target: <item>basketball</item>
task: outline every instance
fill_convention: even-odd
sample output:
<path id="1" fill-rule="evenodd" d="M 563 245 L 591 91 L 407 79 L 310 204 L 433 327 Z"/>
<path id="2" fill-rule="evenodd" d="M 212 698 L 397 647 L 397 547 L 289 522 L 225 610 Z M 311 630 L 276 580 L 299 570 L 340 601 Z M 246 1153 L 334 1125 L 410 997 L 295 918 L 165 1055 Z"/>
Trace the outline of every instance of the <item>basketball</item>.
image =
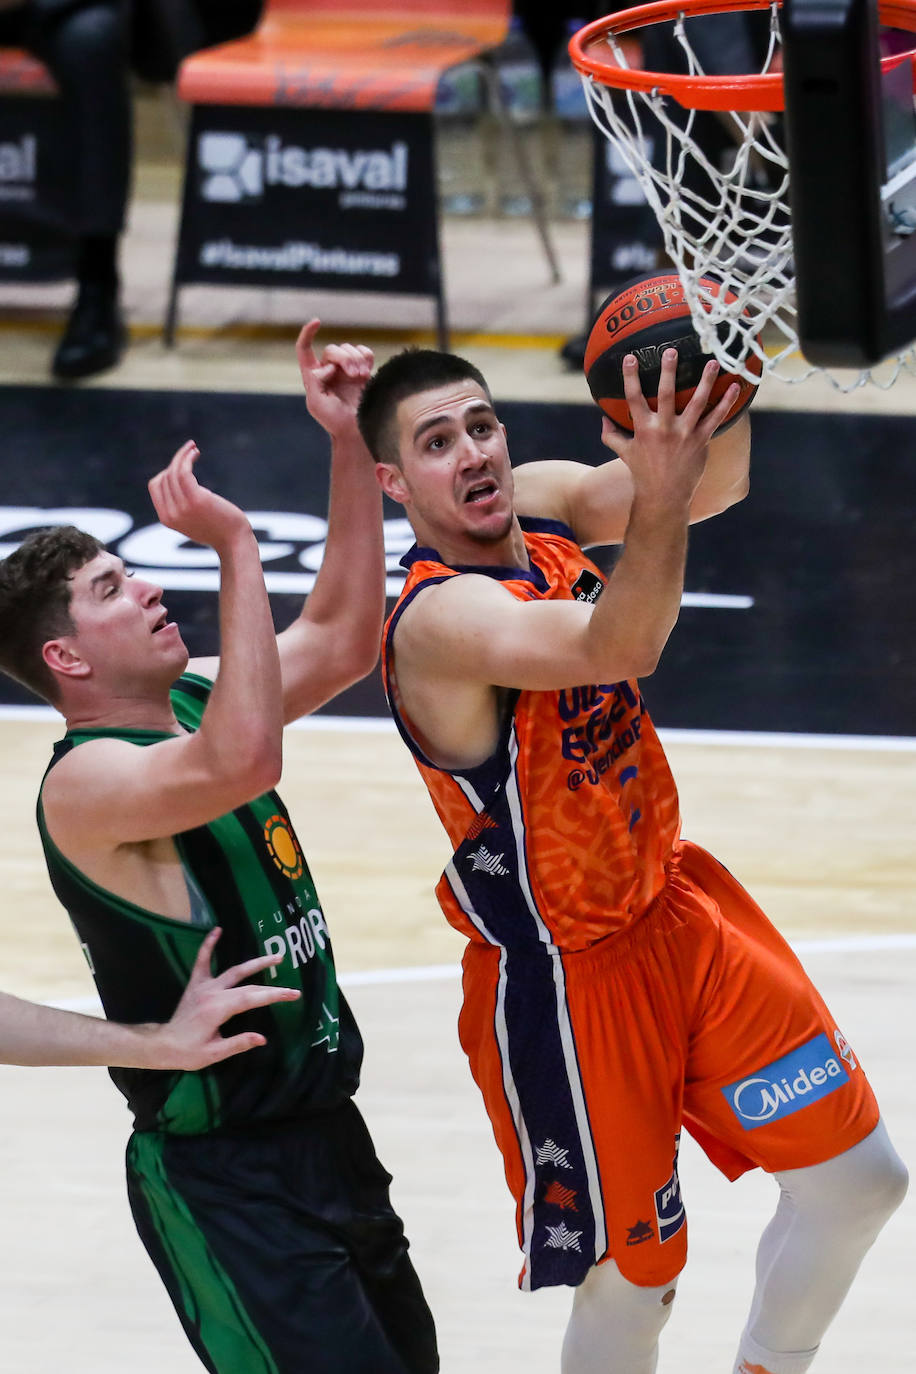
<path id="1" fill-rule="evenodd" d="M 677 274 L 639 278 L 603 301 L 590 331 L 583 365 L 592 398 L 620 428 L 632 434 L 632 420 L 623 387 L 622 360 L 630 352 L 637 357 L 642 388 L 651 408 L 656 410 L 662 356 L 665 348 L 676 348 L 678 356 L 675 384 L 677 413 L 685 409 L 711 355 L 702 351 L 700 339 L 691 322 L 690 309 Z M 740 393 L 717 433 L 732 425 L 752 401 L 758 386 L 722 369 L 714 382 L 706 414 L 716 405 L 732 382 L 739 383 Z M 705 276 L 700 282 L 714 296 L 719 294 L 721 284 Z M 753 354 L 748 359 L 748 368 L 759 376 L 762 370 L 762 359 Z M 732 292 L 726 291 L 726 301 L 737 299 Z"/>

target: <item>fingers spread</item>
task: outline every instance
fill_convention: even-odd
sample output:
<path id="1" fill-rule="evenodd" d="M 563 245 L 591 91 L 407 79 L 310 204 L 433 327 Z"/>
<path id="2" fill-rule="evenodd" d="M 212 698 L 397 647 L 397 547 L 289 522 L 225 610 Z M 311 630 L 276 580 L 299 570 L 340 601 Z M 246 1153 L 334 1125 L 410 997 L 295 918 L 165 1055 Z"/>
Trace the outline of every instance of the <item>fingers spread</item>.
<path id="1" fill-rule="evenodd" d="M 284 956 L 279 952 L 259 956 L 233 966 L 222 973 L 217 980 L 221 986 L 227 988 L 234 987 L 246 979 L 280 963 Z"/>
<path id="2" fill-rule="evenodd" d="M 231 1037 L 221 1039 L 214 1045 L 209 1062 L 214 1064 L 240 1053 L 259 1047 L 266 1043 L 265 1037 L 257 1032 L 243 1032 Z"/>
<path id="3" fill-rule="evenodd" d="M 712 388 L 719 374 L 720 364 L 714 359 L 710 359 L 704 367 L 701 377 L 684 409 L 683 414 L 690 423 L 695 424 L 700 420 L 709 405 Z"/>
<path id="4" fill-rule="evenodd" d="M 641 416 L 649 413 L 649 407 L 642 390 L 637 360 L 634 354 L 628 354 L 623 358 L 622 373 L 624 392 L 631 414 L 635 421 L 637 414 Z"/>
<path id="5" fill-rule="evenodd" d="M 223 1024 L 236 1016 L 248 1011 L 282 1002 L 290 1002 L 298 1000 L 301 994 L 297 989 L 286 987 L 267 987 L 259 985 L 247 985 L 242 987 L 220 992 L 218 1003 L 215 999 L 212 1004 L 213 1009 L 219 1017 L 219 1023 Z"/>
<path id="6" fill-rule="evenodd" d="M 628 443 L 632 442 L 632 436 L 618 426 L 610 417 L 605 414 L 602 421 L 601 442 L 612 451 L 619 453 Z"/>
<path id="7" fill-rule="evenodd" d="M 704 423 L 710 425 L 710 435 L 725 421 L 732 407 L 736 402 L 740 394 L 740 385 L 735 381 L 727 389 L 715 407 L 705 419 Z"/>
<path id="8" fill-rule="evenodd" d="M 283 986 L 272 988 L 259 986 L 246 986 L 237 990 L 234 995 L 238 1003 L 238 1008 L 233 1014 L 281 1002 L 292 1002 L 298 1000 L 302 993 L 297 989 Z"/>
<path id="9" fill-rule="evenodd" d="M 659 411 L 668 408 L 673 409 L 676 390 L 676 379 L 679 356 L 676 348 L 666 348 L 663 354 L 657 393 Z"/>
<path id="10" fill-rule="evenodd" d="M 216 945 L 222 933 L 221 928 L 215 927 L 206 935 L 199 948 L 192 970 L 192 978 L 205 977 L 209 975 L 211 958 Z"/>

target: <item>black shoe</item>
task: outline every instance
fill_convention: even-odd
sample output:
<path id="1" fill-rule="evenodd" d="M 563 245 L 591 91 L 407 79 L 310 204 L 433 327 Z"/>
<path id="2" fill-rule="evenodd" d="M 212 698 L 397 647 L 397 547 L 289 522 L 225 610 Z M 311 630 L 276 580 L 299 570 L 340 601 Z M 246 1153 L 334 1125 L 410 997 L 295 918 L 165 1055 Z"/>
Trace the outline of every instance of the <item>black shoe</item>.
<path id="1" fill-rule="evenodd" d="M 561 347 L 559 351 L 560 357 L 570 370 L 581 370 L 584 366 L 585 356 L 588 339 L 586 333 L 568 339 Z"/>
<path id="2" fill-rule="evenodd" d="M 115 366 L 119 362 L 127 341 L 127 332 L 120 312 L 116 285 L 85 281 L 80 287 L 78 297 L 52 362 L 52 374 L 59 379 L 74 379 L 86 377 Z"/>

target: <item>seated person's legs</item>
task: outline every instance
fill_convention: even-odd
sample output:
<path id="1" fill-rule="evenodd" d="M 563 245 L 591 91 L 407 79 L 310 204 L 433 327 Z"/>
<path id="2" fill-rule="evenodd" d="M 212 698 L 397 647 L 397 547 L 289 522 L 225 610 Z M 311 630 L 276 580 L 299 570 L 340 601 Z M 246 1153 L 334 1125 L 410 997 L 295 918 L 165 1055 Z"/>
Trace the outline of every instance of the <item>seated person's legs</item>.
<path id="1" fill-rule="evenodd" d="M 127 341 L 118 303 L 117 249 L 124 222 L 129 187 L 132 144 L 132 118 L 128 66 L 127 6 L 120 0 L 80 0 L 75 4 L 51 7 L 33 0 L 29 45 L 53 72 L 71 117 L 77 143 L 78 199 L 76 216 L 78 293 L 76 303 L 53 363 L 54 374 L 65 379 L 86 376 L 116 364 Z"/>
<path id="2" fill-rule="evenodd" d="M 117 363 L 126 337 L 118 306 L 117 252 L 129 190 L 132 144 L 132 121 L 127 52 L 128 9 L 125 0 L 24 0 L 22 5 L 0 12 L 0 46 L 25 47 L 47 65 L 58 84 L 76 144 L 78 200 L 71 229 L 77 237 L 77 301 L 52 366 L 56 375 L 71 378 L 90 375 Z"/>

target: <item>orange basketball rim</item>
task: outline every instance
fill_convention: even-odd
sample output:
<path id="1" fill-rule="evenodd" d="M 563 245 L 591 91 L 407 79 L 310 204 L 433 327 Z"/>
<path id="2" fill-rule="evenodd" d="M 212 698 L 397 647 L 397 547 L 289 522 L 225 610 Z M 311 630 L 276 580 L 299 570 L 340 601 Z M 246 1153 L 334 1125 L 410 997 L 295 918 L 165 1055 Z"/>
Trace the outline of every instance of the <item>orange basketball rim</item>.
<path id="1" fill-rule="evenodd" d="M 589 23 L 572 38 L 568 50 L 578 71 L 609 87 L 649 94 L 656 91 L 669 95 L 687 109 L 778 112 L 785 108 L 782 72 L 775 69 L 754 74 L 738 75 L 718 75 L 662 73 L 621 65 L 611 41 L 656 23 L 713 14 L 772 9 L 771 0 L 660 0 L 624 10 Z M 879 0 L 878 17 L 885 26 L 916 34 L 916 0 Z M 913 49 L 881 58 L 882 69 L 887 71 L 916 56 L 916 36 Z M 626 62 L 632 50 L 628 44 Z M 914 89 L 916 85 L 916 70 L 914 66 Z M 778 9 L 782 0 L 775 0 Z"/>

